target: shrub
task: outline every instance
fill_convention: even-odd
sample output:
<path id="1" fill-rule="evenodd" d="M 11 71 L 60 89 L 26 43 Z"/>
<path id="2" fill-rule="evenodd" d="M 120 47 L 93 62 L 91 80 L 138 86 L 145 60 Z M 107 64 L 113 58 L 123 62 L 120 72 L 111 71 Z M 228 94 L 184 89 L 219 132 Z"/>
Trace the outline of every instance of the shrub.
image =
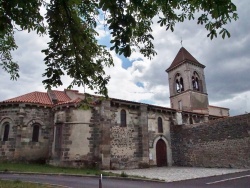
<path id="1" fill-rule="evenodd" d="M 128 175 L 123 171 L 120 176 L 123 177 L 128 177 Z"/>

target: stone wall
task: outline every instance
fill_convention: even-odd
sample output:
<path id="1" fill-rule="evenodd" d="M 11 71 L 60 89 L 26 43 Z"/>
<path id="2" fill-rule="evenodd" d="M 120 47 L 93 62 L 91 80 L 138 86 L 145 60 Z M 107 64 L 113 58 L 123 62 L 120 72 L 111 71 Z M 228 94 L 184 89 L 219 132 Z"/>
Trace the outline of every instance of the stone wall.
<path id="1" fill-rule="evenodd" d="M 131 127 L 127 127 L 113 126 L 111 129 L 111 163 L 111 168 L 117 169 L 126 168 L 133 168 L 138 166 L 138 156 L 136 155 L 137 149 L 137 145 L 135 141 L 134 143 L 134 138 L 137 137 L 138 133 L 134 132 L 136 128 Z"/>
<path id="2" fill-rule="evenodd" d="M 120 105 L 119 107 L 113 106 L 111 112 L 111 116 L 110 139 L 110 144 L 111 148 L 110 149 L 111 156 L 110 167 L 111 169 L 138 168 L 138 164 L 142 159 L 142 144 L 141 129 L 139 126 L 139 113 L 138 109 L 132 109 L 125 105 Z M 126 111 L 126 120 L 127 122 L 126 127 L 121 127 L 121 120 L 120 113 L 122 109 Z"/>
<path id="3" fill-rule="evenodd" d="M 243 115 L 216 120 L 201 124 L 187 125 L 171 125 L 171 135 L 172 149 L 173 159 L 174 165 L 181 166 L 213 167 L 246 168 L 250 168 L 250 114 Z"/>
<path id="4" fill-rule="evenodd" d="M 159 139 L 163 139 L 167 146 L 167 162 L 168 166 L 171 166 L 172 164 L 171 141 L 170 134 L 170 124 L 171 114 L 154 111 L 149 111 L 148 114 L 148 129 L 149 149 L 149 158 L 150 164 L 151 166 L 155 166 L 157 165 L 156 154 L 156 144 Z M 158 132 L 158 117 L 162 117 L 163 132 Z"/>
<path id="5" fill-rule="evenodd" d="M 78 107 L 68 107 L 57 111 L 54 119 L 55 123 L 55 127 L 54 140 L 52 152 L 53 154 L 50 163 L 54 165 L 66 166 L 85 167 L 93 167 L 94 157 L 94 152 L 95 154 L 94 148 L 97 148 L 95 143 L 97 139 L 95 137 L 96 128 L 98 120 L 94 109 L 82 109 Z"/>
<path id="6" fill-rule="evenodd" d="M 18 123 L 17 120 L 13 119 L 13 116 L 19 111 L 15 110 L 6 108 L 0 110 L 0 160 L 9 160 L 13 159 L 14 155 L 16 140 L 17 129 L 17 125 L 16 124 Z M 10 126 L 9 132 L 9 136 L 8 141 L 3 141 L 4 131 L 4 126 L 7 122 Z"/>
<path id="7" fill-rule="evenodd" d="M 50 145 L 52 141 L 53 129 L 53 121 L 51 111 L 51 109 L 43 107 L 28 105 L 20 104 L 22 105 L 12 105 L 0 108 L 0 113 L 1 138 L 0 145 L 0 160 L 30 161 L 45 161 L 49 156 L 49 151 Z M 9 137 L 7 141 L 3 141 L 2 136 L 3 126 L 7 121 L 10 125 Z M 32 141 L 33 127 L 36 123 L 39 127 L 39 132 L 38 141 Z"/>

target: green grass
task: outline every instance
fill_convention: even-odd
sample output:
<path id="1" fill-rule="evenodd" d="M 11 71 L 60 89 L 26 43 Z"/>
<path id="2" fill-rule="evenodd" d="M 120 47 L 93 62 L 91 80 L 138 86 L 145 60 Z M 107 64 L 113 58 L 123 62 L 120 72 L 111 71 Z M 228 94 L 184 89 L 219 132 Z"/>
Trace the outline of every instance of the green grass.
<path id="1" fill-rule="evenodd" d="M 133 176 L 129 175 L 124 172 L 120 174 L 116 174 L 109 172 L 105 172 L 101 170 L 97 169 L 76 168 L 74 168 L 58 167 L 45 164 L 36 164 L 18 163 L 4 162 L 0 162 L 0 171 L 5 172 L 24 172 L 29 173 L 27 172 L 33 173 L 37 173 L 60 174 L 64 174 L 83 175 L 93 175 L 98 176 L 101 174 L 104 176 L 122 177 L 131 178 L 138 178 L 149 179 L 149 178 L 137 176 Z M 0 188 L 6 188 L 4 187 L 3 187 L 0 183 Z"/>
<path id="2" fill-rule="evenodd" d="M 54 185 L 52 186 L 43 184 L 39 184 L 26 182 L 22 182 L 18 180 L 13 181 L 5 180 L 1 180 L 0 178 L 0 188 L 53 188 L 58 187 Z"/>
<path id="3" fill-rule="evenodd" d="M 123 170 L 120 176 L 123 177 L 128 177 L 128 176 Z"/>
<path id="4" fill-rule="evenodd" d="M 22 172 L 41 173 L 62 174 L 86 175 L 98 175 L 98 177 L 101 173 L 103 176 L 119 176 L 119 174 L 114 174 L 109 172 L 105 172 L 98 169 L 75 168 L 57 167 L 45 164 L 34 164 L 18 163 L 4 162 L 0 162 L 0 171 L 5 172 Z M 18 180 L 14 181 L 10 181 L 2 180 L 0 178 L 0 188 L 48 188 L 57 187 L 44 184 L 38 184 L 32 183 L 22 182 Z"/>
<path id="5" fill-rule="evenodd" d="M 23 172 L 42 173 L 54 173 L 58 174 L 59 173 L 68 174 L 87 175 L 98 175 L 102 174 L 105 176 L 111 176 L 114 174 L 110 173 L 104 172 L 100 170 L 96 169 L 75 168 L 57 167 L 45 164 L 34 164 L 16 163 L 15 163 L 4 162 L 0 163 L 0 171 L 4 171 L 6 172 L 10 171 L 19 172 Z"/>

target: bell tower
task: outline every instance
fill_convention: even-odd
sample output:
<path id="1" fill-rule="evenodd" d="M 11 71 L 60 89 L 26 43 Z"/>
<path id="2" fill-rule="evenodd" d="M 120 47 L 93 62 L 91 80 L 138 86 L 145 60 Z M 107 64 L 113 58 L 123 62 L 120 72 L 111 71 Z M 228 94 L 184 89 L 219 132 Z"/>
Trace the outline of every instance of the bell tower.
<path id="1" fill-rule="evenodd" d="M 171 108 L 188 111 L 195 112 L 201 112 L 207 114 L 208 112 L 208 97 L 207 93 L 206 86 L 204 71 L 205 66 L 197 61 L 183 46 L 177 54 L 175 58 L 170 66 L 166 71 L 168 73 L 169 83 L 170 96 Z"/>

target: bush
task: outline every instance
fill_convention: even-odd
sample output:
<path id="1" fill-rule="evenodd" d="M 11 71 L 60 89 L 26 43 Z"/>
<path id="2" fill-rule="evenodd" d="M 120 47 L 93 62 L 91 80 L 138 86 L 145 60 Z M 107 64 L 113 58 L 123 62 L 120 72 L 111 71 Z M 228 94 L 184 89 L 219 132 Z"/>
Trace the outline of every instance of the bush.
<path id="1" fill-rule="evenodd" d="M 123 177 L 128 177 L 128 175 L 123 171 L 120 176 Z"/>

